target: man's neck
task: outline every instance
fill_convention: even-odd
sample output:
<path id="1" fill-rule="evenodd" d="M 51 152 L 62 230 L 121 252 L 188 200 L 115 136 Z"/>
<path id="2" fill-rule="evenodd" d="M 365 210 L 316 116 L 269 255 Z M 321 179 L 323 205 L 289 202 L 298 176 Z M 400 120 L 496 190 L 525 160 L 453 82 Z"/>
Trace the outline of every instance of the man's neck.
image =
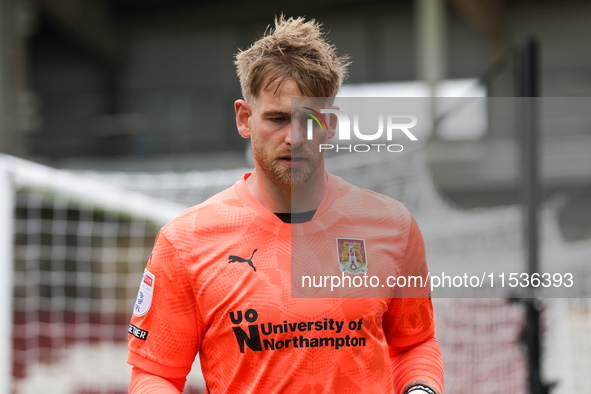
<path id="1" fill-rule="evenodd" d="M 322 201 L 328 189 L 328 181 L 324 170 L 321 169 L 303 186 L 295 188 L 285 188 L 278 185 L 265 175 L 263 171 L 255 167 L 253 173 L 246 179 L 246 183 L 249 190 L 258 201 L 271 211 L 277 213 L 304 212 L 316 210 Z"/>

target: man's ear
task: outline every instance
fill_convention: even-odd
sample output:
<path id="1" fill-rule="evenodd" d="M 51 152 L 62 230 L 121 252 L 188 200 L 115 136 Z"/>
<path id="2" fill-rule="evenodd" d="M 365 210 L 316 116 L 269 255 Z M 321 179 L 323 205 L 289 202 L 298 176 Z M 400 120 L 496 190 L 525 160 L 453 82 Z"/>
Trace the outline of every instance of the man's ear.
<path id="1" fill-rule="evenodd" d="M 252 115 L 252 106 L 244 100 L 240 99 L 235 101 L 236 122 L 238 131 L 240 135 L 244 138 L 251 138 L 251 132 L 250 119 Z"/>
<path id="2" fill-rule="evenodd" d="M 328 138 L 329 140 L 333 138 L 335 136 L 336 132 L 337 120 L 337 116 L 334 114 L 329 114 L 328 125 Z M 331 109 L 339 110 L 341 109 L 337 106 L 332 106 Z"/>

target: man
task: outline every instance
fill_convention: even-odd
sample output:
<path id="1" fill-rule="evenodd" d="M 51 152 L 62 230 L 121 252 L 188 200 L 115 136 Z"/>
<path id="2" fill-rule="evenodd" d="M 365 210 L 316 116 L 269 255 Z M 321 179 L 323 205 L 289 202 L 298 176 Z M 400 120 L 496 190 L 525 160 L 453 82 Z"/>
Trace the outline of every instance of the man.
<path id="1" fill-rule="evenodd" d="M 134 366 L 129 393 L 181 393 L 195 356 L 198 352 L 208 393 L 407 393 L 441 393 L 444 378 L 441 357 L 434 335 L 433 311 L 430 298 L 291 298 L 291 280 L 294 243 L 303 244 L 309 263 L 339 268 L 335 263 L 339 241 L 335 236 L 347 231 L 350 239 L 340 243 L 364 251 L 355 262 L 370 258 L 397 262 L 423 274 L 426 270 L 423 240 L 413 218 L 398 201 L 352 186 L 324 171 L 324 157 L 317 147 L 335 135 L 335 122 L 322 129 L 316 129 L 311 140 L 304 138 L 303 128 L 292 124 L 292 116 L 301 116 L 291 108 L 291 97 L 335 97 L 344 77 L 347 64 L 323 38 L 318 23 L 280 17 L 273 30 L 235 58 L 244 99 L 235 101 L 237 129 L 242 136 L 251 139 L 256 168 L 231 188 L 182 213 L 160 231 L 145 272 L 129 329 L 129 363 Z M 362 201 L 378 214 L 361 214 L 351 226 L 347 210 Z M 364 232 L 375 223 L 376 216 L 388 224 L 386 237 L 380 238 Z"/>

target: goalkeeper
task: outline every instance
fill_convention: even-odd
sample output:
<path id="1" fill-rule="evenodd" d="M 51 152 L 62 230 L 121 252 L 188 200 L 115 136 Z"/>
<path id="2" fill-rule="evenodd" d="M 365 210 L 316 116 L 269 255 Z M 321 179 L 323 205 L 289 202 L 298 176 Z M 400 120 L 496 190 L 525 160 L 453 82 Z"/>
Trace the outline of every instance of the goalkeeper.
<path id="1" fill-rule="evenodd" d="M 336 261 L 342 247 L 351 270 L 358 270 L 369 255 L 373 261 L 387 261 L 426 276 L 427 271 L 423 241 L 415 220 L 401 203 L 388 197 L 355 187 L 324 171 L 324 155 L 316 148 L 335 134 L 335 121 L 315 130 L 312 140 L 305 139 L 299 127 L 292 130 L 291 97 L 335 97 L 346 74 L 347 59 L 336 55 L 334 47 L 326 42 L 316 21 L 281 17 L 275 21 L 275 28 L 244 51 L 237 54 L 235 63 L 244 99 L 235 101 L 236 123 L 240 135 L 250 139 L 256 166 L 231 188 L 184 212 L 161 229 L 143 276 L 129 328 L 128 362 L 133 366 L 129 392 L 134 394 L 182 392 L 195 357 L 199 355 L 207 393 L 442 393 L 443 366 L 435 335 L 431 298 L 291 298 L 292 231 L 300 232 L 310 257 L 319 262 Z M 363 231 L 379 227 L 380 231 Z"/>

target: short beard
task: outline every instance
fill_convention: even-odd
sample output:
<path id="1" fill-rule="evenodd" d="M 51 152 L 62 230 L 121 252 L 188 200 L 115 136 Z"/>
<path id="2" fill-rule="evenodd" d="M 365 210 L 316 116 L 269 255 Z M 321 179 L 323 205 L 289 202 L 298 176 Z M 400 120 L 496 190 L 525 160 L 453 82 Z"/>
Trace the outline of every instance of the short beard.
<path id="1" fill-rule="evenodd" d="M 322 167 L 322 163 L 324 155 L 321 154 L 312 156 L 308 163 L 301 168 L 287 168 L 278 161 L 281 155 L 273 157 L 265 151 L 261 144 L 254 138 L 252 144 L 254 159 L 265 173 L 274 183 L 283 188 L 294 188 L 301 187 L 307 184 L 318 171 Z M 291 149 L 291 155 L 298 156 L 299 151 Z"/>

